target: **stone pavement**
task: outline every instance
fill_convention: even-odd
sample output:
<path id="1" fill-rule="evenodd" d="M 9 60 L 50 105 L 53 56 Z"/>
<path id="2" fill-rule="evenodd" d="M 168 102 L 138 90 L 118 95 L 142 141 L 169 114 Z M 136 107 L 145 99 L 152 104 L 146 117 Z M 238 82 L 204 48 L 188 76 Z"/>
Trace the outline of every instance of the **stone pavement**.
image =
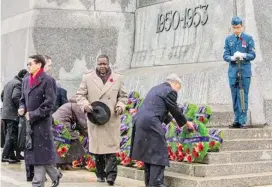
<path id="1" fill-rule="evenodd" d="M 59 187 L 99 187 L 107 186 L 106 182 L 102 184 L 96 182 L 96 178 L 94 173 L 83 170 L 76 170 L 74 171 L 63 171 L 63 178 L 61 179 L 61 183 Z M 25 181 L 25 172 L 24 167 L 20 164 L 10 164 L 2 163 L 1 166 L 1 174 L 0 178 L 1 182 L 1 187 L 32 187 L 31 183 Z M 120 187 L 144 187 L 144 183 L 141 181 L 134 180 L 121 177 L 118 177 L 115 186 Z M 51 181 L 48 176 L 48 183 L 47 181 L 45 187 L 50 187 L 51 183 Z"/>
<path id="2" fill-rule="evenodd" d="M 2 163 L 1 166 L 1 173 L 0 177 L 1 183 L 0 187 L 31 187 L 31 183 L 25 181 L 25 172 L 24 167 L 20 164 L 10 164 Z M 105 184 L 97 183 L 96 180 L 94 173 L 85 171 L 86 170 L 76 170 L 74 171 L 63 171 L 64 176 L 61 180 L 61 185 L 60 183 L 59 187 L 100 187 L 107 186 L 106 182 Z M 144 187 L 144 183 L 142 181 L 134 180 L 122 177 L 118 177 L 116 183 L 115 187 Z M 49 177 L 46 177 L 49 179 L 45 187 L 50 187 L 51 183 Z M 257 186 L 260 187 L 272 187 L 272 185 L 268 185 L 270 186 Z"/>

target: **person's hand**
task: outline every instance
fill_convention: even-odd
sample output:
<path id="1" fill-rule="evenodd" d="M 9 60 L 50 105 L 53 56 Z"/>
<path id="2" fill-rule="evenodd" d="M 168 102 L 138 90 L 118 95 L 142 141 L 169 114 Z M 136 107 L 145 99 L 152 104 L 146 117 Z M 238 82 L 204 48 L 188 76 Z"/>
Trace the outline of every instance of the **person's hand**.
<path id="1" fill-rule="evenodd" d="M 242 53 L 238 51 L 234 53 L 234 57 L 237 59 L 238 57 L 240 60 L 244 60 L 242 59 L 246 58 L 246 53 Z"/>
<path id="2" fill-rule="evenodd" d="M 92 106 L 88 105 L 84 107 L 84 112 L 88 113 L 92 113 L 92 110 L 93 112 Z"/>
<path id="3" fill-rule="evenodd" d="M 118 106 L 118 108 L 117 106 L 115 112 L 117 115 L 121 115 L 123 112 L 123 111 L 122 107 Z"/>
<path id="4" fill-rule="evenodd" d="M 230 57 L 231 61 L 236 61 L 236 57 L 234 56 L 232 56 Z"/>
<path id="5" fill-rule="evenodd" d="M 19 108 L 18 110 L 18 114 L 21 116 L 23 116 L 25 112 L 25 109 L 23 108 Z"/>
<path id="6" fill-rule="evenodd" d="M 236 51 L 233 56 L 235 59 L 241 56 L 240 55 L 239 53 L 241 52 L 237 51 Z"/>
<path id="7" fill-rule="evenodd" d="M 26 112 L 25 117 L 28 122 L 30 118 L 29 116 L 29 112 Z"/>
<path id="8" fill-rule="evenodd" d="M 246 58 L 246 53 L 240 53 L 240 57 L 244 59 Z"/>
<path id="9" fill-rule="evenodd" d="M 194 130 L 194 126 L 193 122 L 187 121 L 186 126 L 189 130 L 194 131 L 195 129 Z"/>

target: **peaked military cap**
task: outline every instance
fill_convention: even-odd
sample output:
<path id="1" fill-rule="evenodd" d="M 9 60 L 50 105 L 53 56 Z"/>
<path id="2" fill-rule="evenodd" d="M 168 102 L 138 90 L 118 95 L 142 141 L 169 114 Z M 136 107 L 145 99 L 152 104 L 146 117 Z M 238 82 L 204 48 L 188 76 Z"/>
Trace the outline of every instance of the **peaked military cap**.
<path id="1" fill-rule="evenodd" d="M 235 15 L 232 19 L 231 24 L 234 25 L 238 25 L 243 23 L 242 19 L 240 17 L 236 16 Z"/>

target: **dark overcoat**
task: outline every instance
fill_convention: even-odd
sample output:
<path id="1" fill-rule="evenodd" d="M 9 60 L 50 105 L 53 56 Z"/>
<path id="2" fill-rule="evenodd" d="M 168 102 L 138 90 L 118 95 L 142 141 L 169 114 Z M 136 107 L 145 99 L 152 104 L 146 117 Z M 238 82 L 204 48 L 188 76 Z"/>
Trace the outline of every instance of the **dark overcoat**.
<path id="1" fill-rule="evenodd" d="M 42 72 L 38 78 L 38 82 L 29 89 L 29 83 L 30 75 L 28 75 L 24 78 L 22 88 L 22 96 L 20 100 L 20 108 L 25 108 L 25 111 L 29 112 L 30 119 L 29 122 L 31 126 L 33 132 L 32 137 L 33 145 L 33 149 L 25 151 L 25 158 L 26 164 L 39 165 L 54 165 L 58 162 L 58 158 L 55 146 L 53 140 L 53 135 L 51 130 L 52 122 L 52 113 L 55 105 L 56 99 L 56 83 L 54 79 L 49 75 L 43 72 Z"/>
<path id="2" fill-rule="evenodd" d="M 1 94 L 1 99 L 3 103 L 2 118 L 3 119 L 11 120 L 16 121 L 18 122 L 19 120 L 18 112 L 19 102 L 21 95 L 21 90 L 22 80 L 20 77 L 16 76 L 6 84 Z"/>
<path id="3" fill-rule="evenodd" d="M 177 93 L 171 88 L 170 84 L 166 82 L 152 88 L 147 95 L 144 101 L 142 106 L 134 117 L 133 122 L 133 127 L 132 140 L 131 151 L 130 155 L 133 159 L 145 162 L 146 163 L 165 166 L 169 166 L 168 150 L 165 136 L 165 132 L 162 126 L 162 124 L 167 118 L 169 111 L 173 116 L 181 127 L 187 122 L 181 111 L 177 105 Z"/>

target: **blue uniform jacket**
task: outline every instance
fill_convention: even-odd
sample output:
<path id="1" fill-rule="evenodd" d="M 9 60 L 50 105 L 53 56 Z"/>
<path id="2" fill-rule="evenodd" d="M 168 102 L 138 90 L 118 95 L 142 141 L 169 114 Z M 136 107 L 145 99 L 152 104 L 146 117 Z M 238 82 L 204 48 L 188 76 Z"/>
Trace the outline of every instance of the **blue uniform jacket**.
<path id="1" fill-rule="evenodd" d="M 254 60 L 256 56 L 255 51 L 255 45 L 252 36 L 248 35 L 242 32 L 239 39 L 237 39 L 235 34 L 233 34 L 229 36 L 225 39 L 224 52 L 224 53 L 223 57 L 225 61 L 229 63 L 229 65 L 228 74 L 229 78 L 236 78 L 237 74 L 238 68 L 237 64 L 233 63 L 231 63 L 231 56 L 233 56 L 236 51 L 238 51 L 242 53 L 246 53 L 246 57 L 241 68 L 242 68 L 242 77 L 251 77 L 252 73 L 251 72 L 251 65 L 250 61 Z"/>

